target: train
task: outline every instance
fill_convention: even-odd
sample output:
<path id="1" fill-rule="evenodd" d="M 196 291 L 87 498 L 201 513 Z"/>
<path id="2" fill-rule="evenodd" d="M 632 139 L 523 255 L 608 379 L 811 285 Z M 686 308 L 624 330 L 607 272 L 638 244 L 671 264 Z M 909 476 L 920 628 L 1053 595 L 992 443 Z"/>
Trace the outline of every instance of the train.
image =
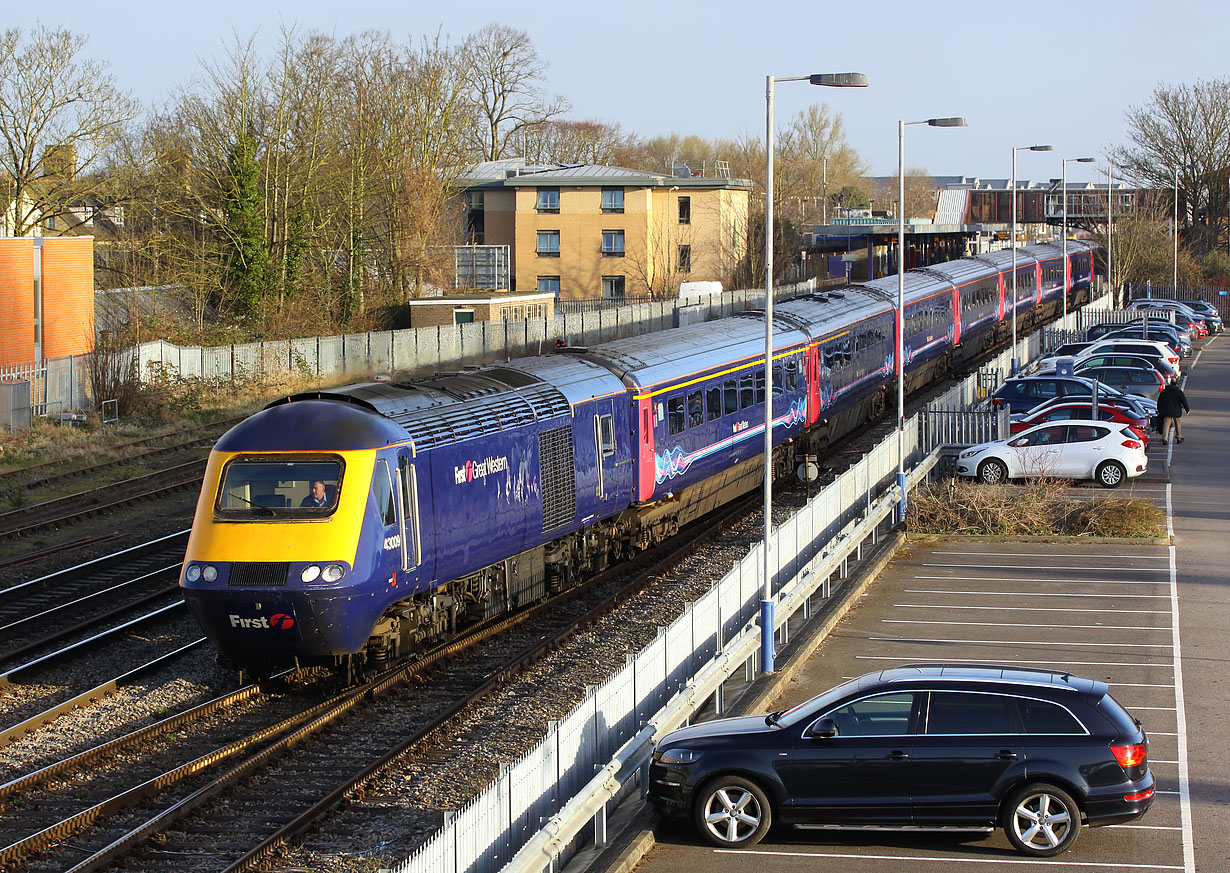
<path id="1" fill-rule="evenodd" d="M 763 483 L 766 386 L 764 312 L 751 311 L 719 320 L 406 381 L 377 381 L 280 397 L 224 434 L 211 449 L 180 578 L 183 597 L 225 666 L 260 676 L 284 666 L 326 666 L 356 680 L 456 633 L 458 628 L 532 603 L 676 534 L 684 525 Z M 773 469 L 776 477 L 883 412 L 896 387 L 896 275 L 809 294 L 775 306 L 772 387 Z M 1049 243 L 1018 247 L 1015 301 L 1010 250 L 906 271 L 902 368 L 908 393 L 969 363 L 1008 337 L 1015 305 L 1018 332 L 1053 316 L 1066 295 L 1074 306 L 1089 298 L 1096 246 L 1071 240 L 1066 284 L 1062 248 Z"/>

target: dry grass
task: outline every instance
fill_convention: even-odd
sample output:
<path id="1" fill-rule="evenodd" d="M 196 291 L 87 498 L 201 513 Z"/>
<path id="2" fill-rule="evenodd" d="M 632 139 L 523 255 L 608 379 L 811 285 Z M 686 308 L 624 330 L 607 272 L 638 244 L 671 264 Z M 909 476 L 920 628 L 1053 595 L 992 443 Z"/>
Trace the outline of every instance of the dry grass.
<path id="1" fill-rule="evenodd" d="M 934 484 L 913 494 L 908 505 L 908 529 L 921 533 L 1020 536 L 1075 536 L 1154 537 L 1163 534 L 1164 515 L 1152 504 L 1144 500 L 1108 495 L 1090 498 L 1073 496 L 1065 480 L 1039 478 L 1028 480 L 1027 484 L 989 486 L 981 483 L 953 480 Z"/>

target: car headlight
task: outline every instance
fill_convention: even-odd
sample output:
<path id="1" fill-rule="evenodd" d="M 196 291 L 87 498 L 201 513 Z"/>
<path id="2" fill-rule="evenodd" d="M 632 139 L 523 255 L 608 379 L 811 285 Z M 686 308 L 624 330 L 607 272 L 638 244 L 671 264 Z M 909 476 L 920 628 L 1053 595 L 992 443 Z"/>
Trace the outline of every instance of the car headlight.
<path id="1" fill-rule="evenodd" d="M 205 565 L 201 570 L 201 577 L 207 582 L 213 582 L 217 580 L 218 576 L 218 571 L 216 567 L 212 565 Z"/>
<path id="2" fill-rule="evenodd" d="M 341 579 L 345 573 L 345 567 L 339 564 L 330 564 L 325 566 L 322 572 L 322 577 L 325 582 L 335 582 Z"/>
<path id="3" fill-rule="evenodd" d="M 694 763 L 700 759 L 702 753 L 698 751 L 681 748 L 675 748 L 657 752 L 656 751 L 654 756 L 657 761 L 664 764 L 687 764 Z"/>
<path id="4" fill-rule="evenodd" d="M 311 565 L 305 567 L 301 573 L 301 581 L 305 583 L 311 583 L 320 577 L 321 573 L 321 568 L 317 565 Z"/>
<path id="5" fill-rule="evenodd" d="M 982 447 L 975 447 L 964 451 L 959 454 L 959 459 L 965 459 L 973 457 L 983 452 Z"/>
<path id="6" fill-rule="evenodd" d="M 190 582 L 196 582 L 201 577 L 202 571 L 200 565 L 192 564 L 186 569 L 185 576 L 186 580 Z"/>

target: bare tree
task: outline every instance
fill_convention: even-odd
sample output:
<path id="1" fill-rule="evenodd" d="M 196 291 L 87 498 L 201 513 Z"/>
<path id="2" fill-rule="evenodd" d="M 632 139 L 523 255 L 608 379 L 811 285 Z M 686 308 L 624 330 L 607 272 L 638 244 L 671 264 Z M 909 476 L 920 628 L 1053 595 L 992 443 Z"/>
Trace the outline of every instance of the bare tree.
<path id="1" fill-rule="evenodd" d="M 548 96 L 540 88 L 547 66 L 540 58 L 527 32 L 492 23 L 471 35 L 465 44 L 472 76 L 472 96 L 478 115 L 474 131 L 474 145 L 486 160 L 498 160 L 505 156 L 508 138 L 526 126 L 542 124 L 568 111 L 569 103 L 562 95 Z"/>
<path id="2" fill-rule="evenodd" d="M 780 203 L 792 217 L 800 218 L 804 198 L 820 207 L 815 212 L 818 218 L 823 212 L 823 202 L 826 197 L 831 208 L 835 195 L 846 185 L 856 184 L 867 171 L 867 165 L 847 142 L 841 114 L 832 112 L 826 104 L 813 104 L 800 112 L 781 135 L 775 159 L 775 210 Z"/>
<path id="3" fill-rule="evenodd" d="M 80 57 L 87 39 L 65 29 L 40 26 L 27 34 L 17 27 L 0 32 L 0 137 L 3 141 L 0 169 L 3 178 L 7 233 L 21 236 L 50 219 L 62 220 L 67 230 L 93 219 L 95 207 L 83 206 L 84 199 L 102 183 L 90 172 L 100 166 L 111 146 L 140 111 L 138 104 L 116 88 L 105 63 Z"/>
<path id="4" fill-rule="evenodd" d="M 508 137 L 507 142 L 509 151 L 533 163 L 588 164 L 613 165 L 618 164 L 618 156 L 625 154 L 633 138 L 622 133 L 617 124 L 612 125 L 594 121 L 572 121 L 560 120 L 525 126 Z"/>
<path id="5" fill-rule="evenodd" d="M 921 218 L 929 220 L 934 218 L 938 195 L 931 175 L 923 168 L 906 168 L 905 179 L 905 206 L 904 217 L 909 218 Z M 894 206 L 900 194 L 898 177 L 894 176 L 880 181 L 872 193 L 877 204 L 883 204 L 885 209 Z M 896 216 L 896 208 L 892 212 Z"/>
<path id="6" fill-rule="evenodd" d="M 1230 226 L 1227 213 L 1227 170 L 1230 166 L 1230 80 L 1215 79 L 1177 86 L 1157 85 L 1148 104 L 1130 109 L 1127 114 L 1128 132 L 1132 146 L 1112 150 L 1111 155 L 1117 167 L 1139 186 L 1166 190 L 1174 188 L 1177 169 L 1181 203 L 1180 224 L 1189 225 L 1184 241 L 1200 252 L 1216 246 L 1218 236 Z"/>

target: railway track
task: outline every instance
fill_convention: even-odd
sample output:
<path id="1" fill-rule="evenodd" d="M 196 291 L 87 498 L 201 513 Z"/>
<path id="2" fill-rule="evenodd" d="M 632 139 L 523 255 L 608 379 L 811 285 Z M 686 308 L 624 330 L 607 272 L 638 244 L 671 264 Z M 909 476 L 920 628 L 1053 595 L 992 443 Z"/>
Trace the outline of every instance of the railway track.
<path id="1" fill-rule="evenodd" d="M 431 755 L 421 744 L 481 698 L 514 681 L 520 672 L 657 578 L 703 539 L 704 532 L 692 531 L 672 545 L 648 553 L 573 590 L 501 621 L 484 624 L 412 663 L 386 673 L 369 684 L 320 700 L 328 682 L 307 683 L 271 694 L 245 688 L 191 713 L 13 779 L 0 787 L 0 802 L 23 813 L 0 821 L 0 865 L 22 864 L 25 870 L 97 870 L 122 857 L 125 870 L 163 869 L 190 870 L 252 869 L 391 762 L 408 755 Z M 707 531 L 748 510 L 755 500 L 729 508 Z M 183 752 L 172 762 L 168 749 L 151 738 L 174 735 L 172 747 Z M 217 737 L 241 730 L 242 738 L 211 746 Z M 159 751 L 149 758 L 136 752 L 147 745 Z M 287 715 L 290 700 L 299 706 Z"/>

